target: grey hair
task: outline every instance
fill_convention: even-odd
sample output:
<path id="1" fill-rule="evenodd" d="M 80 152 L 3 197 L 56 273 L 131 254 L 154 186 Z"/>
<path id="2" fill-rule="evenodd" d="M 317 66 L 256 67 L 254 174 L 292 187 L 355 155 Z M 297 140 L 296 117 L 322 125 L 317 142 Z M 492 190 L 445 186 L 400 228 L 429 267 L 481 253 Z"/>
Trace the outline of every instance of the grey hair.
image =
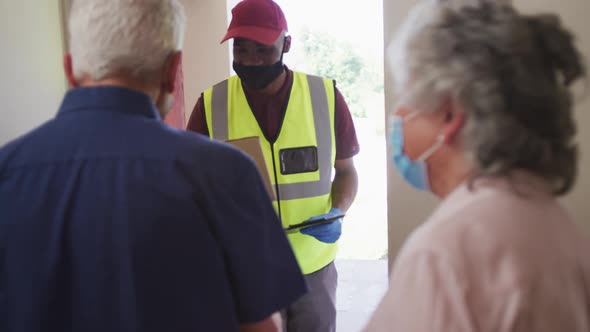
<path id="1" fill-rule="evenodd" d="M 402 101 L 423 111 L 433 111 L 445 97 L 452 97 L 460 102 L 466 114 L 466 123 L 461 133 L 467 154 L 477 168 L 475 178 L 482 176 L 509 176 L 513 170 L 527 170 L 549 181 L 556 195 L 566 194 L 573 186 L 577 171 L 577 146 L 574 142 L 576 131 L 572 114 L 573 102 L 571 86 L 575 81 L 585 76 L 583 60 L 575 46 L 572 34 L 562 27 L 559 17 L 551 14 L 529 16 L 520 14 L 506 1 L 478 0 L 464 1 L 470 4 L 459 5 L 453 0 L 427 0 L 420 3 L 411 13 L 393 42 L 389 50 L 396 86 Z"/>
<path id="2" fill-rule="evenodd" d="M 176 0 L 74 0 L 71 8 L 69 20 L 70 52 L 72 56 L 74 76 L 78 79 L 88 76 L 95 80 L 100 80 L 123 72 L 136 78 L 147 79 L 155 78 L 159 73 L 170 55 L 181 48 L 185 27 L 185 16 L 183 6 Z"/>

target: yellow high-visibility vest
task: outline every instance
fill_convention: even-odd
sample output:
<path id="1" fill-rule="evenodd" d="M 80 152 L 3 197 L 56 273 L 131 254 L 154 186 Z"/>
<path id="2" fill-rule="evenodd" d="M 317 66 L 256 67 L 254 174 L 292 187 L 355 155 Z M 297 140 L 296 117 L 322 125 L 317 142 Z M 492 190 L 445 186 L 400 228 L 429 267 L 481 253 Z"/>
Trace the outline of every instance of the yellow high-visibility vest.
<path id="1" fill-rule="evenodd" d="M 258 136 L 261 142 L 266 164 L 277 198 L 273 203 L 281 219 L 283 227 L 300 223 L 314 216 L 328 212 L 332 206 L 331 185 L 336 153 L 334 124 L 335 104 L 335 95 L 334 80 L 293 72 L 293 83 L 285 115 L 276 142 L 272 143 L 266 139 L 248 103 L 239 78 L 233 76 L 205 91 L 203 95 L 206 119 L 210 137 L 221 140 L 235 139 Z M 329 244 L 317 240 L 313 237 L 299 233 L 287 235 L 294 253 L 304 274 L 312 273 L 326 266 L 334 260 L 337 252 L 337 243 Z M 295 150 L 301 149 L 307 151 L 317 149 L 317 169 L 307 169 L 298 173 L 286 172 L 280 161 L 290 149 Z"/>

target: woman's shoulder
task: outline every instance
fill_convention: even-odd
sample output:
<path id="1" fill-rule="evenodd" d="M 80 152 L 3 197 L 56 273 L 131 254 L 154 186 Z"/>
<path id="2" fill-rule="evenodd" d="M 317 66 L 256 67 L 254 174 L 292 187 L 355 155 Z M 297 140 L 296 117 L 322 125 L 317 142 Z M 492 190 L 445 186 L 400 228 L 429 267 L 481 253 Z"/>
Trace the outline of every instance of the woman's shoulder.
<path id="1" fill-rule="evenodd" d="M 550 195 L 537 194 L 529 195 L 516 191 L 504 181 L 490 181 L 471 187 L 467 184 L 459 188 L 443 201 L 433 214 L 408 239 L 401 254 L 407 257 L 426 252 L 435 253 L 437 257 L 463 269 L 476 265 L 483 270 L 494 270 L 499 261 L 512 262 L 515 266 L 532 264 L 536 260 L 548 259 L 548 255 L 540 255 L 547 243 L 564 243 L 563 248 L 559 248 L 559 252 L 554 252 L 550 255 L 557 259 L 562 255 L 576 252 L 575 243 L 579 243 L 580 235 L 575 229 L 576 225 L 554 197 Z"/>

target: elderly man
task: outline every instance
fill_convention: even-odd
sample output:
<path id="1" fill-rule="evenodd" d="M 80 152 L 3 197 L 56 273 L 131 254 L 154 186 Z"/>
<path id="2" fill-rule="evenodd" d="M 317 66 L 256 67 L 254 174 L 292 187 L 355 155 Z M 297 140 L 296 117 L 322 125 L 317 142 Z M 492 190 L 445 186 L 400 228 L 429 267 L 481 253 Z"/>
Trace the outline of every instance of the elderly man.
<path id="1" fill-rule="evenodd" d="M 272 0 L 243 0 L 232 9 L 232 19 L 223 41 L 233 38 L 233 68 L 237 74 L 205 91 L 197 102 L 188 124 L 188 129 L 222 140 L 254 136 L 260 137 L 267 165 L 276 190 L 275 207 L 285 227 L 311 220 L 325 220 L 329 223 L 290 232 L 289 239 L 310 289 L 307 295 L 282 312 L 288 332 L 335 332 L 337 273 L 333 262 L 337 252 L 337 243 L 341 234 L 342 215 L 352 205 L 357 189 L 357 176 L 353 158 L 359 151 L 354 125 L 347 104 L 332 80 L 292 71 L 283 65 L 283 54 L 289 51 L 292 37 L 285 34 L 288 29 L 286 19 L 280 7 Z"/>
<path id="2" fill-rule="evenodd" d="M 254 164 L 241 152 L 193 133 L 178 131 L 160 121 L 170 108 L 184 27 L 184 11 L 176 0 L 80 0 L 73 3 L 69 24 L 71 48 L 65 59 L 65 71 L 73 89 L 68 92 L 55 118 L 0 150 L 0 330 L 5 332 L 66 331 L 276 331 L 279 327 L 271 316 L 305 293 L 304 280 Z"/>

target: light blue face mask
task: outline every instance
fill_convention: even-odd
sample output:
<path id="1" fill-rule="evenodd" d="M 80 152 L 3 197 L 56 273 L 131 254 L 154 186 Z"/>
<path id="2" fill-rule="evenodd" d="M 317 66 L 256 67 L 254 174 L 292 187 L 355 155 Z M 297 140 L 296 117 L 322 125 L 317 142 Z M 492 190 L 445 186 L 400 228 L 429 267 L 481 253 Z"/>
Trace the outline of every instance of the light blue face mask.
<path id="1" fill-rule="evenodd" d="M 444 142 L 444 136 L 440 134 L 435 143 L 413 162 L 404 152 L 404 142 L 403 125 L 419 114 L 418 112 L 414 112 L 403 118 L 394 115 L 392 118 L 392 129 L 390 138 L 390 142 L 392 147 L 392 155 L 394 164 L 401 175 L 407 182 L 417 189 L 426 191 L 430 191 L 430 183 L 427 169 L 426 160 L 440 148 Z"/>

